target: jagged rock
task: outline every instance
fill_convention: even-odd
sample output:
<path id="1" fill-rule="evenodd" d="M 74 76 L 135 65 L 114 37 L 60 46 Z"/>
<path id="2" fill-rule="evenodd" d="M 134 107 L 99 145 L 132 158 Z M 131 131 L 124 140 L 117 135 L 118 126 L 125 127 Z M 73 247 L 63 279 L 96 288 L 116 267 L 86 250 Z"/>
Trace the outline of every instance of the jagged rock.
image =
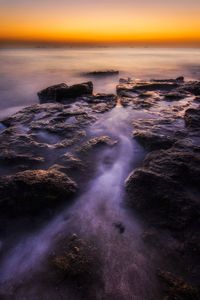
<path id="1" fill-rule="evenodd" d="M 16 173 L 15 175 L 5 176 L 0 177 L 0 208 L 1 214 L 6 215 L 13 215 L 18 217 L 23 214 L 32 215 L 36 214 L 43 211 L 51 209 L 58 206 L 61 202 L 68 201 L 72 195 L 76 192 L 77 188 L 76 183 L 71 180 L 68 176 L 61 172 L 54 169 L 50 170 L 29 170 L 22 172 Z"/>
<path id="2" fill-rule="evenodd" d="M 194 95 L 199 96 L 200 94 L 200 81 L 193 81 L 185 83 L 183 86 L 181 86 L 179 90 L 181 91 L 185 91 L 189 92 Z"/>
<path id="3" fill-rule="evenodd" d="M 168 82 L 175 83 L 173 82 L 178 83 L 176 82 L 180 83 L 183 83 L 184 81 L 184 77 L 183 76 L 179 76 L 181 77 L 177 77 L 176 79 L 151 79 L 152 82 Z"/>
<path id="4" fill-rule="evenodd" d="M 76 85 L 69 86 L 64 83 L 59 84 L 57 85 L 51 86 L 39 92 L 38 91 L 38 96 L 41 103 L 49 102 L 61 102 L 65 100 L 75 98 L 86 95 L 91 95 L 93 92 L 93 85 L 91 81 L 88 82 L 79 84 L 74 84 Z"/>
<path id="5" fill-rule="evenodd" d="M 176 139 L 169 136 L 163 135 L 165 134 L 161 134 L 145 131 L 139 130 L 135 130 L 137 131 L 134 131 L 134 137 L 140 144 L 144 146 L 144 148 L 149 149 L 147 150 L 165 149 L 169 148 L 173 145 L 176 140 Z"/>
<path id="6" fill-rule="evenodd" d="M 184 120 L 185 118 L 185 123 L 187 127 L 198 128 L 200 128 L 200 108 L 196 109 L 192 108 L 185 110 Z"/>
<path id="7" fill-rule="evenodd" d="M 93 285 L 98 285 L 101 279 L 101 275 L 100 258 L 97 249 L 92 242 L 80 238 L 75 234 L 67 239 L 60 241 L 57 247 L 55 255 L 50 260 L 53 267 L 55 271 L 57 271 L 60 277 L 66 279 L 73 281 L 78 287 L 83 292 L 87 292 L 88 289 L 94 288 Z"/>
<path id="8" fill-rule="evenodd" d="M 148 119 L 144 120 L 140 119 L 133 122 L 134 127 L 135 129 L 133 132 L 133 136 L 144 148 L 148 150 L 167 149 L 171 147 L 177 140 L 181 138 L 181 139 L 185 137 L 187 134 L 177 121 L 171 118 L 162 118 L 158 119 Z"/>
<path id="9" fill-rule="evenodd" d="M 118 141 L 112 139 L 111 137 L 107 136 L 99 136 L 101 137 L 96 137 L 91 139 L 85 143 L 80 146 L 77 150 L 76 152 L 79 153 L 86 154 L 92 150 L 99 147 L 100 146 L 107 146 L 112 147 L 116 145 Z"/>
<path id="10" fill-rule="evenodd" d="M 121 92 L 124 91 L 134 92 L 138 93 L 148 91 L 170 91 L 178 87 L 180 87 L 179 86 L 178 82 L 169 82 L 165 81 L 165 82 L 160 81 L 156 82 L 129 82 L 129 81 L 125 83 L 120 83 L 117 87 L 117 93 L 120 95 Z"/>
<path id="11" fill-rule="evenodd" d="M 164 94 L 165 99 L 169 101 L 176 101 L 184 98 L 187 97 L 187 94 L 178 92 L 172 92 L 170 93 Z"/>
<path id="12" fill-rule="evenodd" d="M 33 168 L 37 164 L 47 163 L 49 166 L 53 163 L 59 163 L 59 157 L 60 155 L 56 150 L 67 148 L 71 147 L 79 143 L 86 138 L 85 128 L 96 120 L 96 117 L 91 112 L 87 112 L 87 107 L 85 110 L 79 108 L 71 109 L 71 107 L 67 105 L 57 104 L 43 104 L 41 105 L 34 105 L 26 108 L 3 121 L 7 128 L 0 133 L 0 165 L 5 165 L 16 166 L 17 171 Z"/>
<path id="13" fill-rule="evenodd" d="M 200 176 L 200 155 L 192 151 L 176 149 L 175 147 L 168 150 L 155 151 L 151 153 L 146 157 L 143 168 L 137 169 L 129 175 L 126 181 L 126 188 L 129 198 L 129 202 L 132 206 L 145 214 L 153 224 L 170 228 L 182 228 L 191 222 L 198 218 L 198 210 L 200 207 L 200 203 L 196 197 L 194 198 L 187 192 L 190 187 L 198 188 L 198 179 Z"/>
<path id="14" fill-rule="evenodd" d="M 169 300 L 199 300 L 200 298 L 200 291 L 199 287 L 194 286 L 187 282 L 181 278 L 178 278 L 170 272 L 160 271 L 159 270 L 158 275 L 158 276 L 162 282 L 165 287 L 165 295 L 164 299 Z"/>

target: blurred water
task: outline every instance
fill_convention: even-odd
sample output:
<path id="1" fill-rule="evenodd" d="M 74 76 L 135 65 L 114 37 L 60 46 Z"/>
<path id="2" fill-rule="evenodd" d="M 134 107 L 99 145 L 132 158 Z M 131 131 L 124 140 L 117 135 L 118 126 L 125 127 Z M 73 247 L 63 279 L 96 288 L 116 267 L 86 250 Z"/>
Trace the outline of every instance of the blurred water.
<path id="1" fill-rule="evenodd" d="M 22 107 L 38 102 L 37 93 L 39 90 L 53 84 L 64 82 L 71 84 L 91 80 L 94 82 L 95 92 L 115 92 L 115 87 L 118 81 L 119 77 L 127 76 L 144 79 L 154 78 L 173 77 L 183 75 L 188 79 L 200 79 L 200 49 L 196 49 L 138 48 L 64 48 L 57 49 L 44 48 L 37 48 L 33 49 L 0 49 L 0 119 L 17 111 Z M 84 77 L 81 73 L 89 71 L 103 70 L 106 69 L 115 69 L 120 71 L 120 75 L 103 78 Z"/>

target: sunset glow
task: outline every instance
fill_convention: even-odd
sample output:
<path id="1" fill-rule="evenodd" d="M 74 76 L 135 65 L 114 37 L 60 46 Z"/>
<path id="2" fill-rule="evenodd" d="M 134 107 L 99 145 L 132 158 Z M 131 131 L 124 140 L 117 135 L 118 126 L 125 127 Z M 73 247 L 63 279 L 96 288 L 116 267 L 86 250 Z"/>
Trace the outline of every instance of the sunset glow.
<path id="1" fill-rule="evenodd" d="M 196 0 L 188 1 L 182 0 L 167 1 L 166 5 L 163 1 L 154 0 L 150 1 L 145 0 L 139 1 L 124 0 L 124 1 L 104 0 L 98 3 L 90 0 L 66 1 L 62 0 L 58 2 L 52 1 L 18 1 L 2 0 L 1 2 L 0 20 L 1 26 L 0 37 L 0 41 L 38 41 L 80 43 L 137 43 L 183 43 L 185 44 L 200 43 L 200 1 Z"/>

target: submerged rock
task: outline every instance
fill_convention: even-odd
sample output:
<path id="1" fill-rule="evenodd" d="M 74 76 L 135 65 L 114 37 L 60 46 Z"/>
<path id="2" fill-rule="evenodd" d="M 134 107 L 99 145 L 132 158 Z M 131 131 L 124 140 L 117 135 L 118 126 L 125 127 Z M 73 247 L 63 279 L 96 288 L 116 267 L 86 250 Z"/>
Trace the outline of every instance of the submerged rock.
<path id="1" fill-rule="evenodd" d="M 83 75 L 88 76 L 95 76 L 102 77 L 109 76 L 118 75 L 119 73 L 119 71 L 117 70 L 102 70 L 98 71 L 95 71 L 83 73 Z"/>
<path id="2" fill-rule="evenodd" d="M 75 182 L 71 180 L 68 176 L 61 172 L 54 169 L 50 170 L 29 170 L 22 172 L 16 173 L 15 175 L 5 176 L 0 177 L 0 206 L 1 214 L 8 215 L 13 215 L 18 217 L 24 214 L 33 215 L 43 211 L 51 209 L 58 206 L 61 202 L 68 201 L 72 195 L 76 192 L 77 186 Z"/>
<path id="3" fill-rule="evenodd" d="M 89 82 L 78 84 L 74 84 L 76 85 L 69 86 L 64 83 L 59 84 L 57 85 L 51 86 L 39 92 L 38 91 L 38 96 L 41 103 L 49 102 L 60 102 L 64 101 L 68 99 L 75 98 L 86 95 L 91 95 L 93 92 L 93 84 L 90 80 Z"/>

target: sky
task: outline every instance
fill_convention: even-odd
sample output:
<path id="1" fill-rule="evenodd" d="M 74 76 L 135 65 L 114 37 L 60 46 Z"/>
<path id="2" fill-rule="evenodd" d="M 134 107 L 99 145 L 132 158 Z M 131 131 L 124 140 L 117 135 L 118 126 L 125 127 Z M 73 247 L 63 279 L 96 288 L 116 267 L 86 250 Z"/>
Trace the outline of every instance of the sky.
<path id="1" fill-rule="evenodd" d="M 27 42 L 50 42 L 84 44 L 84 43 L 139 44 L 180 44 L 191 45 L 196 44 L 200 45 L 200 0 L 96 0 L 10 0 L 0 0 L 0 42 L 10 41 Z"/>

